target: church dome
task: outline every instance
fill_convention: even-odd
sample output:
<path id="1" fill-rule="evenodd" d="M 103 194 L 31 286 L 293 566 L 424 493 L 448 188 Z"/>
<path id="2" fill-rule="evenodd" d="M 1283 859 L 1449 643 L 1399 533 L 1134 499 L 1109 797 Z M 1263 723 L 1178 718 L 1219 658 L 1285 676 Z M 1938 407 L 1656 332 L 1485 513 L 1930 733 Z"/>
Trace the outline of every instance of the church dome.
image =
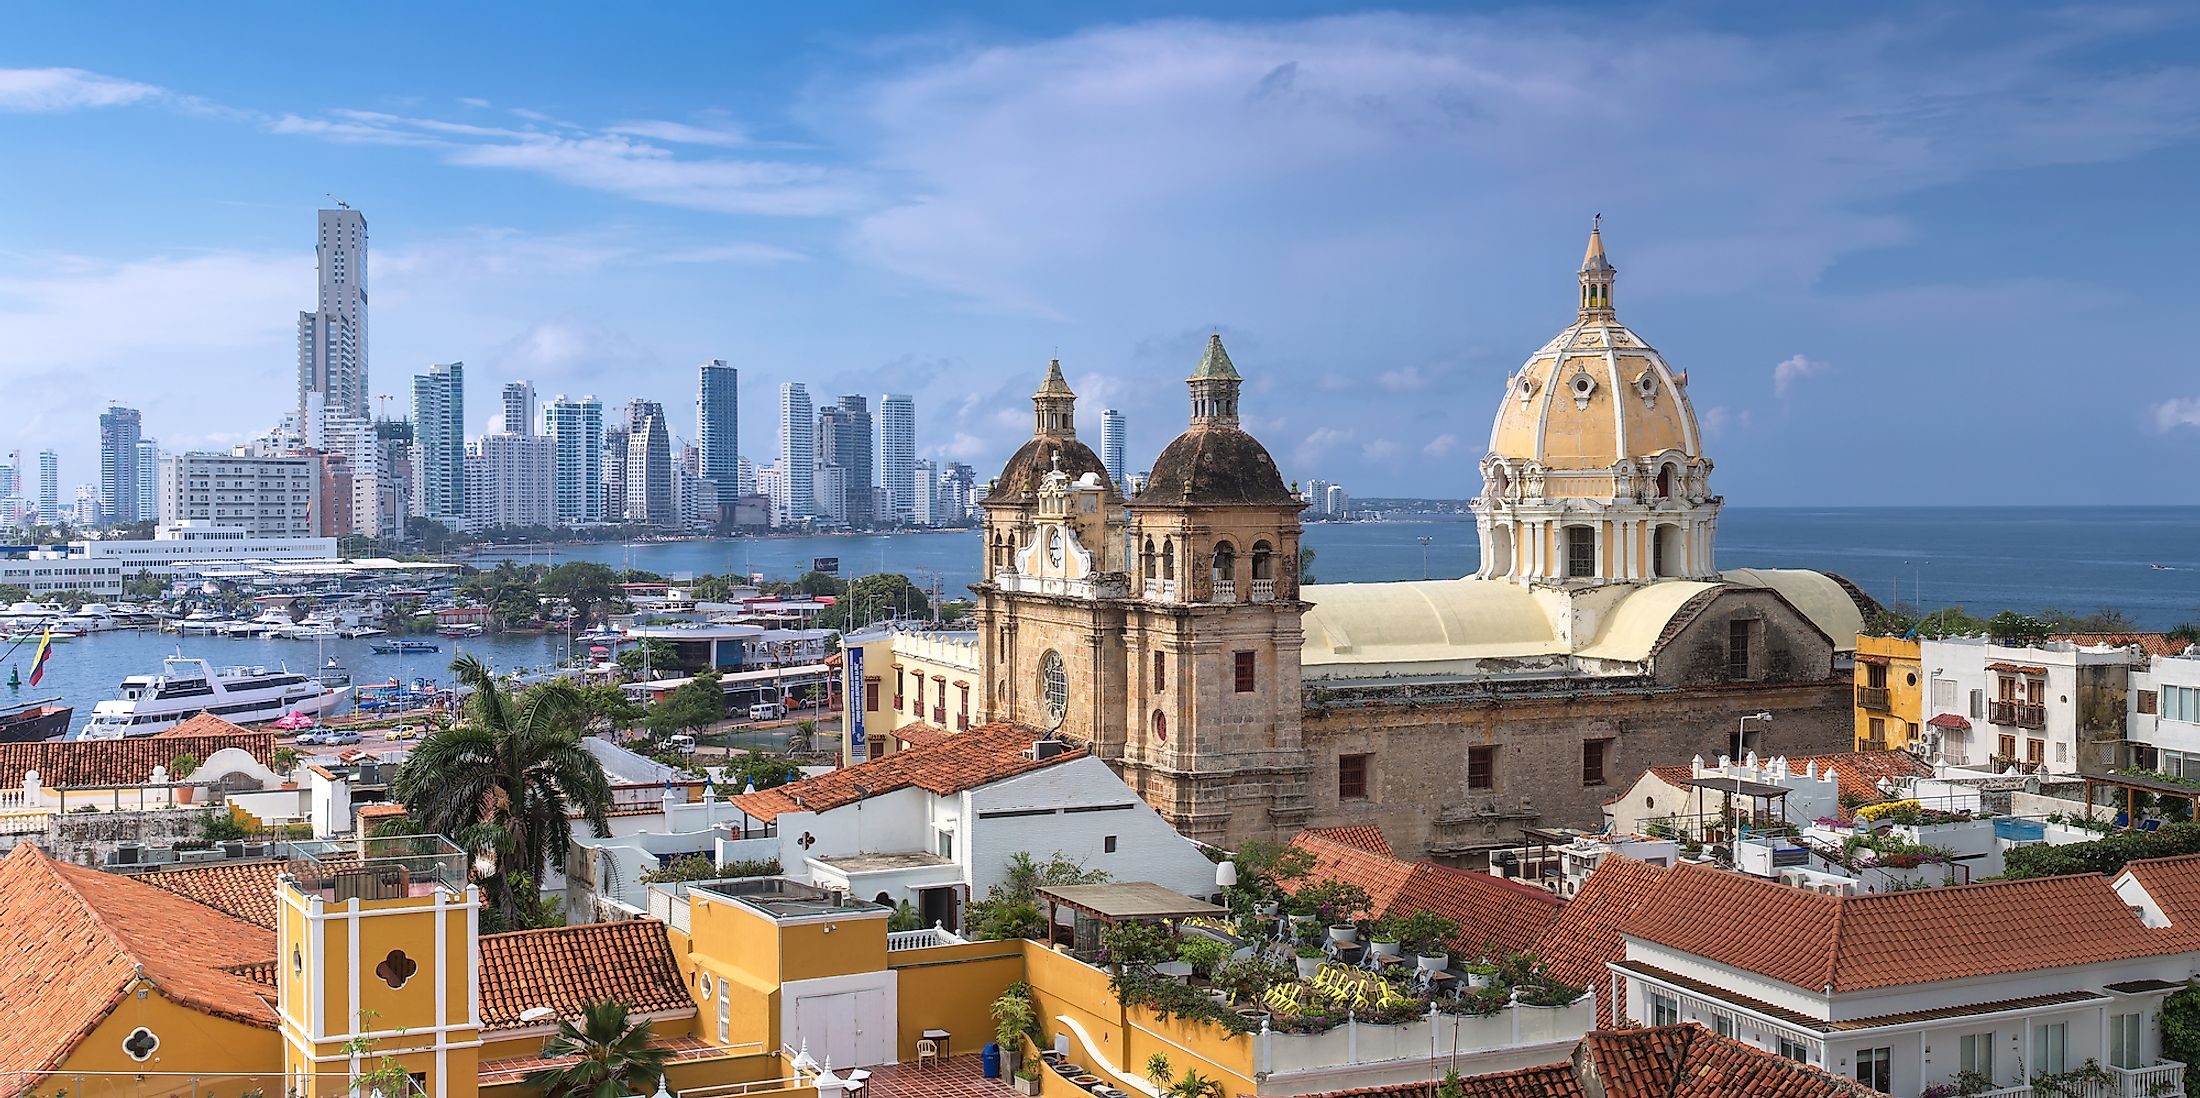
<path id="1" fill-rule="evenodd" d="M 1147 485 L 1134 503 L 1142 507 L 1223 505 L 1292 506 L 1300 502 L 1285 484 L 1277 466 L 1263 445 L 1239 426 L 1238 401 L 1242 381 L 1217 334 L 1213 335 L 1187 383 L 1192 401 L 1189 428 L 1170 443 L 1151 465 Z"/>
<path id="2" fill-rule="evenodd" d="M 1489 446 L 1491 456 L 1554 470 L 1609 470 L 1617 464 L 1677 453 L 1693 460 L 1702 458 L 1700 429 L 1686 393 L 1686 373 L 1673 371 L 1655 350 L 1615 318 L 1610 295 L 1616 272 L 1605 255 L 1599 229 L 1593 229 L 1580 274 L 1581 298 L 1578 319 L 1532 355 L 1510 381 L 1495 421 Z"/>
<path id="3" fill-rule="evenodd" d="M 1099 455 L 1075 436 L 1075 395 L 1067 383 L 1058 359 L 1051 360 L 1041 385 L 1034 394 L 1034 435 L 1009 458 L 985 499 L 990 502 L 1015 502 L 1035 495 L 1044 477 L 1058 466 L 1073 481 L 1093 472 L 1109 487 L 1107 499 L 1119 500 Z"/>

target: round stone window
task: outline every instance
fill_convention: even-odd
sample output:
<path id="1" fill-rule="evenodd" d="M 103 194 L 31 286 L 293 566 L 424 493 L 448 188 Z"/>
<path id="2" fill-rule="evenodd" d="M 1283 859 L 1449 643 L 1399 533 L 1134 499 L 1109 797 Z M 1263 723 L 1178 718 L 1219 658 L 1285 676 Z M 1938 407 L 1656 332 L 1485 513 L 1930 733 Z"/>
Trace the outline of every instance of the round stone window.
<path id="1" fill-rule="evenodd" d="M 160 1042 L 156 1034 L 144 1027 L 138 1027 L 127 1036 L 123 1043 L 123 1050 L 134 1060 L 140 1062 L 148 1061 L 158 1049 Z"/>
<path id="2" fill-rule="evenodd" d="M 1066 713 L 1068 687 L 1065 663 L 1059 653 L 1049 649 L 1041 658 L 1039 671 L 1041 692 L 1050 715 L 1058 720 Z"/>

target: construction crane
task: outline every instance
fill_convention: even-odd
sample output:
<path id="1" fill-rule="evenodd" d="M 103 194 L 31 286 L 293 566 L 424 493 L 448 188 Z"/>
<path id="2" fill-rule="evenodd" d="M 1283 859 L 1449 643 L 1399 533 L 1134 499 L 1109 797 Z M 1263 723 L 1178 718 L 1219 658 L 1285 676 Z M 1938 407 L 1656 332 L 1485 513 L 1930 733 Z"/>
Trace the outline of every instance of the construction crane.
<path id="1" fill-rule="evenodd" d="M 331 193 L 325 193 L 324 196 L 335 203 L 339 208 L 348 210 L 351 209 L 348 203 Z"/>

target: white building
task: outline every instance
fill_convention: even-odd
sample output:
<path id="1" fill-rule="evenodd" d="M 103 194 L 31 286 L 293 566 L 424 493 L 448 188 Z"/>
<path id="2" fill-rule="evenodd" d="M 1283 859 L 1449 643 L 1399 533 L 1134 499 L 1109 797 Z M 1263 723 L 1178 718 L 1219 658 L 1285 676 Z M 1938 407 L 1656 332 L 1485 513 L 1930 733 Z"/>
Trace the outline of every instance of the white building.
<path id="1" fill-rule="evenodd" d="M 1321 516 L 1327 514 L 1327 489 L 1331 486 L 1328 481 L 1320 479 L 1309 479 L 1303 497 L 1308 506 L 1305 513 L 1310 516 Z"/>
<path id="2" fill-rule="evenodd" d="M 36 517 L 38 522 L 50 526 L 59 521 L 58 458 L 55 451 L 49 449 L 38 452 L 38 480 L 36 502 Z"/>
<path id="3" fill-rule="evenodd" d="M 729 494 L 739 493 L 739 371 L 722 360 L 714 359 L 700 365 L 698 372 L 697 419 L 698 475 L 717 483 L 719 491 Z"/>
<path id="4" fill-rule="evenodd" d="M 554 471 L 552 510 L 555 525 L 574 526 L 605 521 L 602 489 L 604 436 L 603 405 L 591 394 L 575 400 L 561 394 L 541 408 L 542 434 L 552 439 Z"/>
<path id="5" fill-rule="evenodd" d="M 848 519 L 849 470 L 831 462 L 820 462 L 812 468 L 811 482 L 813 493 L 811 515 L 821 524 L 836 526 L 845 525 Z"/>
<path id="6" fill-rule="evenodd" d="M 915 415 L 912 395 L 888 393 L 880 399 L 878 418 L 878 477 L 885 494 L 886 511 L 874 519 L 881 524 L 915 522 L 918 495 L 929 492 L 928 482 L 917 479 L 915 455 Z"/>
<path id="7" fill-rule="evenodd" d="M 414 434 L 412 451 L 413 469 L 412 514 L 458 529 L 464 526 L 466 512 L 464 496 L 464 450 L 465 430 L 463 362 L 431 365 L 430 372 L 413 378 L 412 403 Z"/>
<path id="8" fill-rule="evenodd" d="M 557 480 L 556 443 L 552 438 L 530 434 L 490 434 L 468 443 L 465 461 L 465 494 L 468 528 L 480 530 L 507 526 L 554 525 Z"/>
<path id="9" fill-rule="evenodd" d="M 120 598 L 126 577 L 123 566 L 112 562 L 83 560 L 64 552 L 40 549 L 17 556 L 0 557 L 0 585 L 23 587 L 35 598 L 65 591 L 86 591 L 105 598 Z"/>
<path id="10" fill-rule="evenodd" d="M 938 498 L 938 473 L 936 463 L 928 459 L 913 462 L 912 482 L 914 489 L 912 500 L 912 508 L 908 521 L 919 527 L 928 527 L 936 524 L 936 506 Z"/>
<path id="11" fill-rule="evenodd" d="M 252 456 L 240 451 L 228 454 L 194 453 L 163 455 L 160 470 L 160 523 L 172 526 L 193 522 L 240 529 L 250 536 L 274 538 L 302 538 L 317 535 L 321 484 L 319 462 L 313 456 Z"/>
<path id="12" fill-rule="evenodd" d="M 157 439 L 141 438 L 136 445 L 135 479 L 135 519 L 139 521 L 159 521 L 159 478 L 160 454 Z"/>
<path id="13" fill-rule="evenodd" d="M 209 564 L 250 563 L 332 563 L 338 560 L 336 538 L 313 536 L 269 536 L 245 528 L 212 522 L 188 521 L 161 524 L 152 539 L 113 539 L 71 542 L 68 556 L 94 564 L 114 563 L 127 575 L 143 571 L 163 576 Z"/>
<path id="14" fill-rule="evenodd" d="M 2153 657 L 2147 664 L 2134 668 L 2130 680 L 2127 736 L 2133 748 L 2133 765 L 2200 780 L 2200 651 L 2189 649 L 2182 655 Z"/>
<path id="15" fill-rule="evenodd" d="M 813 517 L 815 493 L 812 479 L 817 457 L 815 445 L 816 415 L 810 396 L 802 383 L 783 383 L 780 389 L 779 421 L 780 449 L 778 468 L 786 483 L 781 492 L 774 496 L 775 515 L 786 525 Z"/>
<path id="16" fill-rule="evenodd" d="M 1947 764 L 2004 769 L 2011 761 L 2056 774 L 2113 770 L 2125 764 L 2126 690 L 2133 667 L 2144 667 L 2144 657 L 2129 648 L 2080 646 L 2067 641 L 2049 641 L 2036 646 L 2003 646 L 1980 636 L 1921 641 L 1919 660 L 1926 677 L 1921 741 L 1929 757 L 1936 751 Z"/>
<path id="17" fill-rule="evenodd" d="M 2077 1093 L 2107 1096 L 2184 1095 L 2183 1065 L 2161 1059 L 2159 1012 L 2164 997 L 2183 988 L 2200 961 L 2200 856 L 2135 862 L 2115 877 L 2076 875 L 1851 896 L 1830 895 L 1685 862 L 1667 871 L 1657 888 L 1621 927 L 1625 957 L 1609 965 L 1626 1016 L 1651 1026 L 1693 1021 L 1741 1042 L 1907 1098 L 1975 1071 L 1987 1089 L 1964 1092 L 2004 1098 L 2034 1095 L 2026 1080 L 2099 1065 L 2102 1080 Z"/>
<path id="18" fill-rule="evenodd" d="M 790 506 L 791 502 L 787 478 L 779 465 L 773 464 L 754 469 L 754 476 L 757 493 L 764 495 L 770 502 L 770 525 L 774 527 L 787 526 L 791 520 Z"/>
<path id="19" fill-rule="evenodd" d="M 1119 881 L 1150 881 L 1196 897 L 1215 893 L 1215 867 L 1196 845 L 1179 835 L 1102 761 L 1065 743 L 1034 744 L 1039 732 L 1010 724 L 993 724 L 797 782 L 732 798 L 764 835 L 719 844 L 720 860 L 776 857 L 787 877 L 889 905 L 908 900 L 927 924 L 959 929 L 965 897 L 982 897 L 1004 878 L 1013 856 L 1023 853 L 1041 861 L 1057 855 Z"/>
<path id="20" fill-rule="evenodd" d="M 515 381 L 504 384 L 501 393 L 502 406 L 499 429 L 504 434 L 524 436 L 534 433 L 537 415 L 535 390 L 531 382 Z"/>
<path id="21" fill-rule="evenodd" d="M 624 522 L 668 527 L 677 523 L 671 442 L 668 424 L 661 403 L 634 399 L 626 405 L 623 510 Z"/>
<path id="22" fill-rule="evenodd" d="M 1121 411 L 1109 407 L 1101 412 L 1101 456 L 1103 465 L 1111 482 L 1119 492 L 1123 490 L 1125 473 L 1126 419 Z"/>
<path id="23" fill-rule="evenodd" d="M 1332 484 L 1325 487 L 1323 498 L 1323 514 L 1329 517 L 1344 518 L 1349 516 L 1349 499 L 1345 489 L 1340 485 Z"/>
<path id="24" fill-rule="evenodd" d="M 303 446 L 345 456 L 352 474 L 352 499 L 345 501 L 323 499 L 323 508 L 350 507 L 352 529 L 369 536 L 384 537 L 397 532 L 387 528 L 389 518 L 382 505 L 383 497 L 393 489 L 386 450 L 372 421 L 327 401 L 326 395 L 318 391 L 307 394 L 303 428 Z"/>
<path id="25" fill-rule="evenodd" d="M 318 211 L 318 290 L 316 310 L 298 313 L 298 410 L 303 420 L 309 394 L 321 394 L 328 403 L 363 419 L 370 415 L 369 402 L 367 299 L 368 267 L 367 226 L 361 213 L 348 207 Z"/>

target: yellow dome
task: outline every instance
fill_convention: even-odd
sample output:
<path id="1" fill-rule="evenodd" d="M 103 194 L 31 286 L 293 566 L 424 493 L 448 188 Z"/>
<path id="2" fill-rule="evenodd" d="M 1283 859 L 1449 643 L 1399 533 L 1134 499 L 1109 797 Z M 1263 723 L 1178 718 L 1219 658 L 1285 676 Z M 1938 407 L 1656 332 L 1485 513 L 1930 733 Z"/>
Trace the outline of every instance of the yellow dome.
<path id="1" fill-rule="evenodd" d="M 1701 458 L 1701 435 L 1685 390 L 1686 375 L 1672 371 L 1659 354 L 1614 317 L 1610 295 L 1614 269 L 1605 258 L 1599 231 L 1593 230 L 1581 272 L 1581 306 L 1578 320 L 1537 351 L 1512 378 L 1493 427 L 1489 450 L 1494 456 L 1535 463 L 1553 470 L 1600 470 L 1676 451 L 1690 458 Z"/>

